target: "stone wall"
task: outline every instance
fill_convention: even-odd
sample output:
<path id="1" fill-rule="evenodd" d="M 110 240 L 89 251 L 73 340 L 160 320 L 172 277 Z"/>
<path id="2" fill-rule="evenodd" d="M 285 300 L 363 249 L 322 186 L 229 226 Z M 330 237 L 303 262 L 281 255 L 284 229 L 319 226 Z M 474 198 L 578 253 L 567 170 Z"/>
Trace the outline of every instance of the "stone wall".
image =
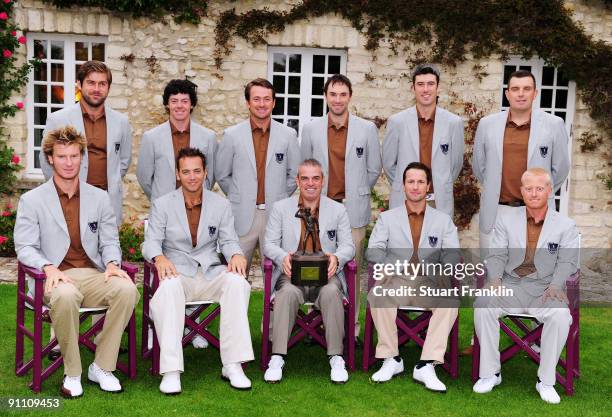
<path id="1" fill-rule="evenodd" d="M 107 36 L 107 63 L 113 71 L 113 83 L 108 101 L 114 108 L 128 114 L 134 129 L 134 155 L 133 164 L 126 178 L 125 210 L 128 216 L 143 216 L 149 208 L 134 175 L 142 133 L 166 119 L 162 103 L 162 88 L 168 80 L 188 76 L 198 85 L 199 103 L 192 116 L 199 122 L 220 134 L 227 127 L 245 118 L 247 114 L 242 88 L 250 79 L 267 74 L 267 45 L 252 46 L 240 38 L 233 39 L 234 49 L 224 61 L 220 71 L 215 68 L 213 59 L 215 23 L 220 13 L 228 7 L 224 2 L 210 2 L 208 16 L 197 26 L 171 23 L 165 24 L 104 13 L 98 10 L 56 10 L 40 1 L 24 0 L 16 7 L 15 14 L 18 25 L 26 32 L 51 32 Z M 374 56 L 364 48 L 365 38 L 345 21 L 334 14 L 291 25 L 282 33 L 268 36 L 268 45 L 342 48 L 348 51 L 347 74 L 354 84 L 354 96 L 351 103 L 352 111 L 366 118 L 384 118 L 415 103 L 410 92 L 408 55 L 418 52 L 419 44 L 406 52 L 394 53 L 388 45 L 383 45 Z M 570 215 L 574 216 L 583 235 L 583 247 L 608 248 L 611 242 L 612 216 L 609 203 L 612 193 L 596 178 L 597 174 L 605 172 L 608 161 L 599 151 L 594 154 L 580 154 L 578 143 L 574 140 L 571 177 Z M 442 68 L 440 105 L 463 116 L 463 103 L 470 102 L 488 113 L 498 110 L 503 67 L 497 56 L 482 60 L 469 60 L 453 68 Z M 578 2 L 570 2 L 566 5 L 574 10 L 574 18 L 582 23 L 587 31 L 599 39 L 612 41 L 612 14 L 601 5 L 590 1 L 588 6 Z M 25 112 L 19 112 L 17 116 L 7 122 L 10 142 L 21 155 L 25 155 L 27 133 Z M 574 137 L 578 138 L 583 131 L 596 131 L 583 102 L 578 99 L 574 121 Z M 249 1 L 232 3 L 238 12 L 275 3 L 279 9 L 289 9 L 290 3 L 277 1 Z M 471 229 L 460 234 L 464 246 L 478 247 L 477 221 L 474 217 Z M 388 193 L 387 182 L 382 178 L 376 189 L 383 193 Z M 480 81 L 473 74 L 475 65 L 486 74 Z M 136 57 L 131 64 L 120 58 L 132 54 Z M 21 48 L 21 59 L 25 59 L 25 48 Z M 384 125 L 380 132 L 381 139 L 384 134 Z M 23 95 L 14 99 L 23 100 Z"/>

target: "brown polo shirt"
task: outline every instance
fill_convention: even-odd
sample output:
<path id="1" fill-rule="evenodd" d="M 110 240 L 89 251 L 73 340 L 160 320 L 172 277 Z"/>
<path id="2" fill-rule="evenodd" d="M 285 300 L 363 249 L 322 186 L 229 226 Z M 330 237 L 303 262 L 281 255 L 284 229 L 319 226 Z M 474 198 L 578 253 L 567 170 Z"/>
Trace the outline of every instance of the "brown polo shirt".
<path id="1" fill-rule="evenodd" d="M 70 245 L 64 258 L 58 268 L 62 271 L 73 268 L 95 268 L 95 266 L 88 257 L 82 245 L 80 234 L 80 191 L 78 185 L 75 194 L 69 199 L 68 194 L 61 190 L 54 181 L 55 186 L 66 223 L 70 239 Z"/>
<path id="2" fill-rule="evenodd" d="M 107 169 L 107 121 L 104 113 L 96 119 L 86 112 L 81 102 L 81 107 L 86 139 L 87 139 L 88 165 L 87 183 L 104 190 L 108 190 Z"/>
<path id="3" fill-rule="evenodd" d="M 537 270 L 534 264 L 534 258 L 540 234 L 544 223 L 544 219 L 536 223 L 533 217 L 528 212 L 526 225 L 527 233 L 527 245 L 525 254 L 525 258 L 522 264 L 513 271 L 522 278 L 537 271 Z"/>
<path id="4" fill-rule="evenodd" d="M 405 205 L 407 210 L 409 225 L 411 233 L 413 244 L 413 254 L 410 260 L 411 263 L 419 263 L 418 255 L 418 251 L 421 234 L 424 218 L 425 212 L 425 208 L 420 212 L 411 211 L 406 201 Z"/>
<path id="5" fill-rule="evenodd" d="M 192 243 L 193 248 L 197 245 L 197 235 L 199 224 L 202 207 L 202 198 L 201 195 L 199 201 L 192 205 L 185 199 L 185 205 L 188 222 Z"/>
<path id="6" fill-rule="evenodd" d="M 263 129 L 256 126 L 252 120 L 250 120 L 250 124 L 252 132 L 252 137 L 255 155 L 257 178 L 257 193 L 256 204 L 265 204 L 265 174 L 267 154 L 270 132 L 270 125 L 269 125 Z"/>
<path id="7" fill-rule="evenodd" d="M 176 160 L 178 154 L 181 149 L 189 147 L 190 143 L 190 127 L 189 123 L 185 131 L 180 131 L 170 122 L 173 149 L 174 153 L 174 159 Z M 180 188 L 180 181 L 176 180 L 176 188 Z"/>
<path id="8" fill-rule="evenodd" d="M 348 127 L 348 116 L 342 125 L 338 126 L 332 124 L 331 119 L 328 114 L 328 126 L 327 130 L 328 148 L 328 189 L 327 196 L 335 200 L 341 200 L 345 198 L 345 161 Z"/>
<path id="9" fill-rule="evenodd" d="M 306 245 L 306 248 L 304 248 L 303 241 L 305 237 L 306 231 L 306 224 L 304 220 L 305 219 L 301 219 L 301 229 L 299 242 L 298 249 L 300 251 L 306 251 L 315 252 L 321 250 L 321 245 L 319 236 L 319 232 L 318 215 L 319 209 L 318 205 L 314 212 L 311 211 L 311 215 L 314 220 L 315 229 L 314 238 L 316 248 L 313 247 L 312 239 L 311 241 L 310 238 Z M 299 208 L 303 208 L 303 203 L 302 196 L 299 197 L 298 206 Z"/>
<path id="10" fill-rule="evenodd" d="M 501 181 L 500 202 L 505 203 L 511 203 L 523 200 L 520 190 L 522 174 L 527 170 L 528 145 L 530 130 L 530 121 L 519 126 L 511 120 L 509 114 L 504 133 L 503 146 L 502 176 Z"/>
<path id="11" fill-rule="evenodd" d="M 425 119 L 417 110 L 419 135 L 419 156 L 420 162 L 427 166 L 431 170 L 432 155 L 433 137 L 435 118 L 435 110 L 431 119 Z M 430 192 L 433 192 L 433 182 L 430 187 Z"/>

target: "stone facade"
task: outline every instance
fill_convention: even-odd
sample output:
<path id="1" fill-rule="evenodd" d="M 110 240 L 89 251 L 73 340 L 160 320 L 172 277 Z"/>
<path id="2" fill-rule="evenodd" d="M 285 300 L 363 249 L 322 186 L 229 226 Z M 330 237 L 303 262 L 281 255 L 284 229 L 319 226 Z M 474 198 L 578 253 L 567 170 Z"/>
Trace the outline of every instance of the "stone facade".
<path id="1" fill-rule="evenodd" d="M 143 216 L 149 208 L 134 175 L 142 133 L 166 119 L 162 103 L 162 87 L 169 79 L 189 77 L 198 85 L 199 102 L 192 116 L 199 122 L 221 134 L 225 128 L 245 118 L 247 114 L 243 96 L 243 86 L 253 78 L 267 75 L 267 45 L 251 46 L 241 38 L 232 39 L 233 49 L 219 71 L 214 64 L 214 29 L 218 15 L 229 7 L 235 7 L 239 12 L 276 3 L 279 9 L 289 9 L 287 2 L 271 1 L 235 2 L 230 6 L 216 0 L 209 4 L 208 16 L 197 26 L 171 22 L 164 24 L 105 13 L 97 9 L 85 10 L 78 9 L 57 10 L 39 1 L 23 0 L 15 9 L 17 24 L 26 32 L 45 32 L 107 36 L 107 63 L 113 71 L 113 83 L 108 101 L 114 108 L 128 114 L 134 130 L 134 162 L 126 178 L 125 216 Z M 366 118 L 385 118 L 413 104 L 409 78 L 410 66 L 406 61 L 406 54 L 417 53 L 418 45 L 405 52 L 394 53 L 389 45 L 384 45 L 373 55 L 364 48 L 366 38 L 337 15 L 329 15 L 289 25 L 284 32 L 267 36 L 268 45 L 334 48 L 347 49 L 347 75 L 354 84 L 354 94 L 351 104 L 352 111 Z M 578 97 L 573 125 L 573 143 L 569 214 L 575 218 L 583 236 L 583 247 L 610 248 L 612 236 L 611 193 L 596 176 L 607 171 L 608 158 L 600 150 L 587 154 L 581 153 L 576 139 L 585 131 L 597 132 L 585 106 Z M 487 113 L 498 111 L 503 65 L 497 56 L 481 60 L 470 59 L 454 68 L 442 68 L 440 105 L 463 116 L 463 105 L 468 101 Z M 574 10 L 574 18 L 582 24 L 588 33 L 599 39 L 612 42 L 612 14 L 597 3 L 568 2 L 567 6 Z M 25 112 L 21 112 L 7 122 L 10 143 L 22 157 L 26 154 L 27 130 Z M 469 247 L 478 247 L 477 221 L 474 217 L 470 230 L 461 233 L 462 243 Z M 383 193 L 388 193 L 387 182 L 382 178 L 376 188 Z M 480 80 L 473 76 L 475 66 L 486 75 Z M 126 62 L 121 56 L 134 55 L 134 62 Z M 14 101 L 24 101 L 25 92 Z M 25 48 L 21 48 L 21 59 L 25 59 Z M 384 124 L 380 130 L 381 140 L 384 134 Z"/>

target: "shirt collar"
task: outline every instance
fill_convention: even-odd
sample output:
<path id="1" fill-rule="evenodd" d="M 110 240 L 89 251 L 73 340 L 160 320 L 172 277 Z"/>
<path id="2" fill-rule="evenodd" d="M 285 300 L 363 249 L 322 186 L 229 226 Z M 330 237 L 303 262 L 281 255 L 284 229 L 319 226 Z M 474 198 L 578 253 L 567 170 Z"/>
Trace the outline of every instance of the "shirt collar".
<path id="1" fill-rule="evenodd" d="M 418 212 L 414 211 L 411 210 L 406 201 L 405 205 L 409 216 L 420 216 L 424 215 L 427 205 L 426 207 L 426 204 L 422 211 Z"/>
<path id="2" fill-rule="evenodd" d="M 179 131 L 174 124 L 170 121 L 169 121 L 171 129 L 171 133 L 174 135 L 175 134 L 190 133 L 190 123 L 188 124 L 186 129 L 183 131 Z"/>
<path id="3" fill-rule="evenodd" d="M 511 120 L 512 115 L 510 110 L 508 110 L 508 116 L 507 120 L 506 127 L 509 127 L 521 129 L 526 129 L 530 127 L 531 119 L 530 119 L 526 122 L 520 125 L 516 124 L 513 120 Z"/>
<path id="4" fill-rule="evenodd" d="M 348 118 L 349 120 L 348 113 L 346 118 L 341 125 L 338 126 L 332 123 L 331 117 L 329 113 L 328 114 L 328 128 L 334 128 L 334 129 L 339 131 L 347 128 L 348 124 Z"/>
<path id="5" fill-rule="evenodd" d="M 267 125 L 262 128 L 256 125 L 253 120 L 252 118 L 249 118 L 251 130 L 253 132 L 257 130 L 263 131 L 261 132 L 264 133 L 264 134 L 268 132 L 270 128 L 271 124 L 271 119 L 269 119 Z"/>
<path id="6" fill-rule="evenodd" d="M 429 119 L 425 119 L 421 114 L 417 107 L 417 116 L 420 121 L 427 122 L 434 122 L 435 120 L 436 109 L 432 114 L 432 117 Z"/>
<path id="7" fill-rule="evenodd" d="M 56 179 L 53 179 L 53 183 L 55 187 L 59 197 L 61 198 L 65 196 L 67 198 L 68 198 L 68 194 L 61 189 L 57 184 L 55 180 Z M 80 195 L 80 182 L 78 182 L 77 185 L 75 192 L 73 195 L 73 197 L 79 197 Z"/>
<path id="8" fill-rule="evenodd" d="M 101 116 L 98 116 L 100 117 L 94 119 L 86 110 L 83 105 L 82 101 L 79 102 L 83 117 L 86 117 L 93 122 L 105 118 L 105 109 L 103 106 L 103 110 Z"/>

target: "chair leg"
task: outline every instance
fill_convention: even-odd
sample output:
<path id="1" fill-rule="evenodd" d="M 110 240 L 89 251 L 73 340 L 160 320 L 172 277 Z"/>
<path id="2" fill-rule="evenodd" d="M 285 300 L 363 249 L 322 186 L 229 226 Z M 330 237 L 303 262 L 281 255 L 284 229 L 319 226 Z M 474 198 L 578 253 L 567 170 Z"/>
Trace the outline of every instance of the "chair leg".
<path id="1" fill-rule="evenodd" d="M 374 349 L 373 344 L 373 320 L 371 314 L 370 308 L 369 306 L 366 307 L 365 324 L 364 336 L 363 345 L 363 349 L 362 368 L 364 372 L 367 372 L 369 368 L 373 354 L 372 350 Z"/>
<path id="2" fill-rule="evenodd" d="M 355 369 L 355 325 L 354 321 L 355 313 L 355 302 L 349 302 L 347 310 L 347 318 L 345 315 L 345 325 L 347 325 L 346 338 L 347 350 L 348 362 L 348 366 L 349 370 L 354 371 Z"/>
<path id="3" fill-rule="evenodd" d="M 451 331 L 450 352 L 450 375 L 452 379 L 458 379 L 458 351 L 459 341 L 458 337 L 459 329 L 459 315 L 457 317 Z"/>
<path id="4" fill-rule="evenodd" d="M 32 391 L 37 393 L 41 391 L 42 379 L 42 346 L 43 342 L 42 325 L 43 324 L 41 314 L 42 316 L 42 311 L 35 311 L 34 316 L 34 329 L 33 352 L 33 373 L 31 387 Z"/>
<path id="5" fill-rule="evenodd" d="M 18 289 L 17 305 L 16 320 L 16 340 L 15 363 L 15 372 L 17 376 L 23 375 L 23 369 L 22 371 L 24 356 L 24 336 L 23 327 L 25 324 L 25 305 L 23 298 Z"/>
<path id="6" fill-rule="evenodd" d="M 135 312 L 134 311 L 128 324 L 128 377 L 131 379 L 135 379 L 137 374 L 137 354 L 136 331 L 137 333 Z"/>
<path id="7" fill-rule="evenodd" d="M 261 353 L 260 368 L 265 371 L 269 362 L 270 358 L 270 329 L 269 331 L 270 323 L 270 303 L 267 299 L 264 302 L 264 310 L 262 322 L 262 348 Z"/>

